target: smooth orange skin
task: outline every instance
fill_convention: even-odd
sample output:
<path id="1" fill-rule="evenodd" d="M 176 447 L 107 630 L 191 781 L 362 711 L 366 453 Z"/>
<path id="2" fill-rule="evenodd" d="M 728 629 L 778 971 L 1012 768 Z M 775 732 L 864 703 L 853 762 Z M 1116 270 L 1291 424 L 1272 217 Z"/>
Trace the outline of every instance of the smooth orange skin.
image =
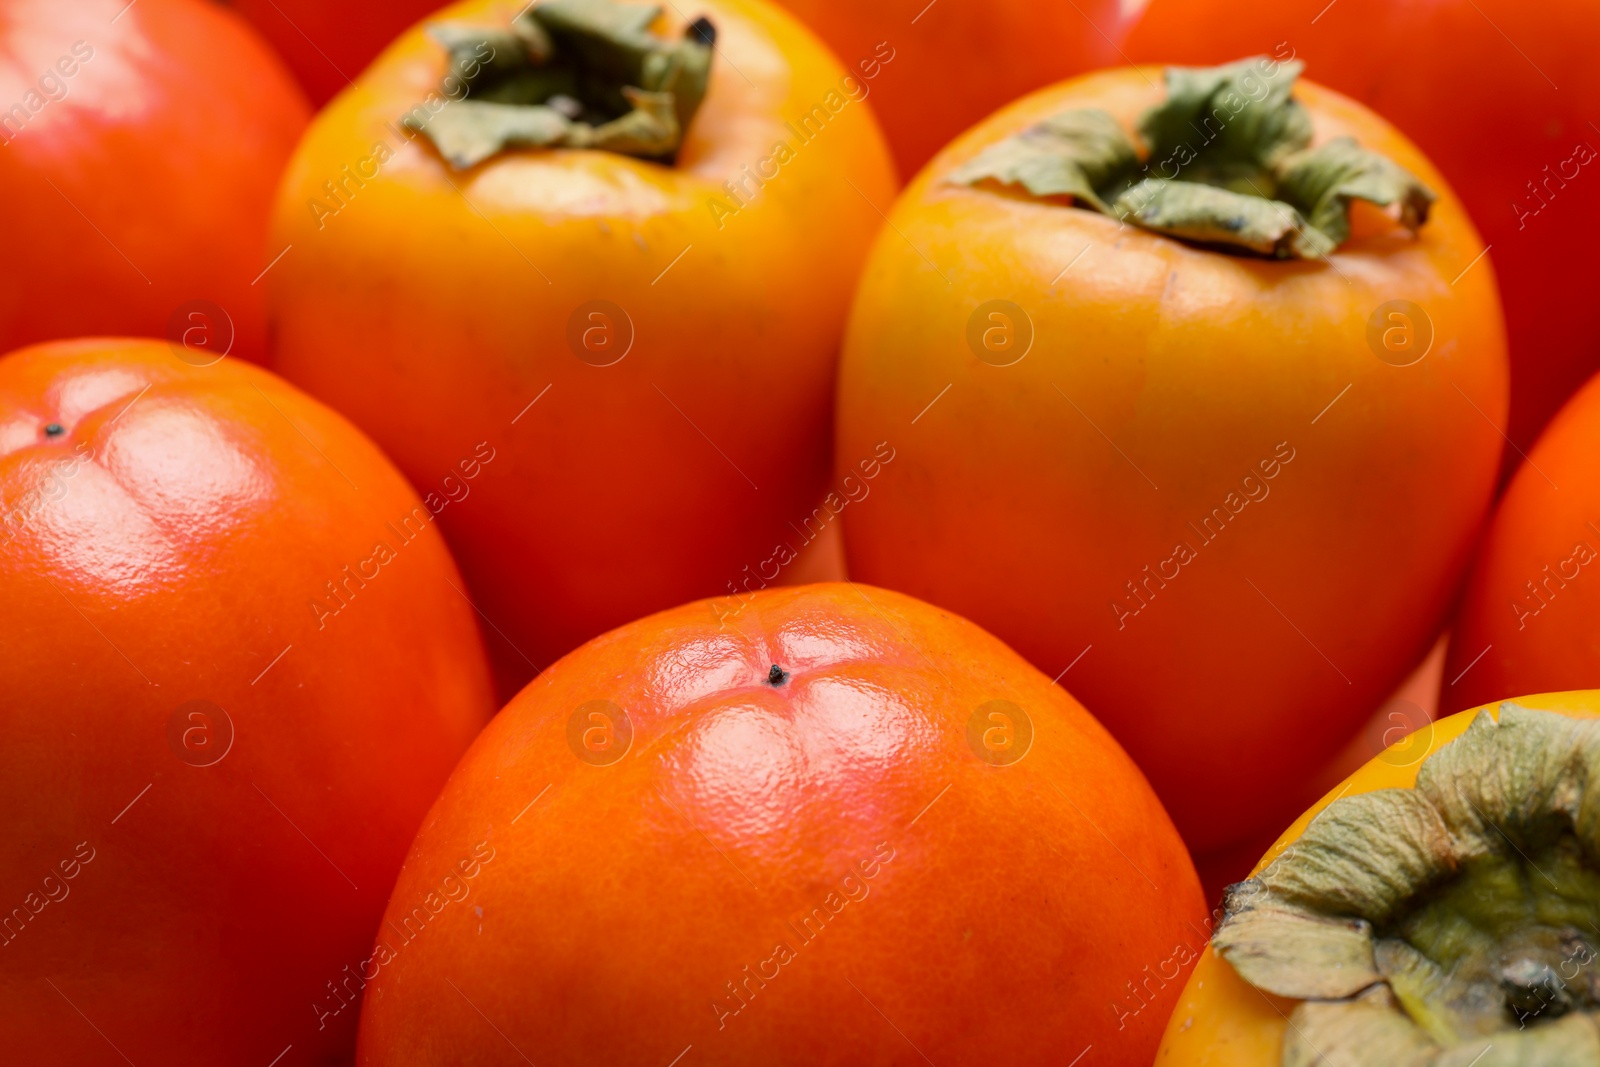
<path id="1" fill-rule="evenodd" d="M 858 267 L 893 195 L 892 168 L 870 111 L 850 102 L 738 214 L 718 216 L 711 203 L 733 204 L 721 185 L 769 156 L 788 123 L 838 89 L 843 72 L 796 22 L 759 0 L 723 0 L 703 6 L 720 33 L 710 90 L 673 169 L 600 151 L 553 150 L 508 152 L 467 173 L 451 173 L 425 141 L 405 142 L 392 123 L 437 87 L 444 54 L 420 26 L 405 36 L 318 118 L 296 156 L 280 196 L 275 233 L 296 249 L 269 277 L 277 340 L 274 367 L 367 429 L 424 493 L 434 492 L 479 439 L 491 441 L 506 458 L 442 518 L 477 603 L 492 624 L 490 647 L 506 698 L 540 668 L 594 635 L 667 605 L 740 589 L 811 513 L 825 489 L 834 363 Z M 633 322 L 635 341 L 620 362 L 599 368 L 568 347 L 569 319 L 595 298 L 619 304 Z M 381 140 L 398 151 L 335 215 L 318 219 L 307 203 Z M 478 1 L 453 7 L 439 17 L 503 25 L 522 4 Z"/>
<path id="2" fill-rule="evenodd" d="M 1593 43 L 1600 38 L 1600 6 L 1589 0 L 1545 0 L 1532 9 L 1518 0 L 1343 0 L 1329 9 L 1325 0 L 1153 0 L 1129 33 L 1124 49 L 1135 62 L 1220 63 L 1288 42 L 1318 80 L 1372 107 L 1414 140 L 1452 184 L 1491 251 L 1504 301 L 1513 377 L 1507 436 L 1525 451 L 1562 402 L 1600 366 L 1600 263 L 1583 251 L 1600 244 L 1600 183 L 1589 173 L 1600 158 L 1561 167 L 1580 143 L 1600 153 L 1600 136 L 1591 124 L 1600 113 L 1600 66 L 1595 65 Z M 1507 448 L 1510 466 L 1521 457 Z"/>
<path id="3" fill-rule="evenodd" d="M 418 506 L 415 494 L 374 446 L 337 415 L 264 371 L 229 360 L 202 370 L 178 361 L 163 341 L 89 340 L 30 347 L 0 360 L 0 648 L 0 824 L 0 906 L 7 923 L 81 841 L 97 854 L 67 884 L 71 893 L 0 936 L 0 1026 L 8 1064 L 265 1064 L 291 1043 L 293 1063 L 348 1063 L 355 1035 L 354 1010 L 319 1022 L 313 1007 L 369 943 L 409 840 L 452 765 L 493 710 L 487 659 L 443 540 L 430 524 L 405 545 L 385 528 Z M 218 763 L 200 768 L 180 759 L 167 734 L 175 710 L 197 698 L 218 704 L 232 719 L 235 740 Z M 359 567 L 381 539 L 398 553 L 319 630 L 308 604 L 347 564 Z"/>
<path id="4" fill-rule="evenodd" d="M 65 90 L 17 127 L 15 118 L 0 134 L 0 199 L 9 205 L 0 257 L 0 353 L 33 342 L 95 333 L 168 337 L 172 315 L 190 301 L 211 301 L 232 321 L 232 356 L 260 361 L 266 351 L 263 289 L 251 285 L 278 250 L 266 251 L 266 234 L 277 180 L 309 118 L 308 104 L 276 57 L 238 17 L 205 0 L 16 0 L 0 6 L 0 120 L 6 117 L 49 74 Z M 229 328 L 209 311 L 193 325 L 215 333 L 212 344 L 224 344 Z M 71 54 L 76 41 L 93 54 L 80 64 Z M 65 56 L 75 73 L 65 78 L 55 65 Z"/>
<path id="5" fill-rule="evenodd" d="M 842 470 L 882 438 L 900 453 L 843 528 L 851 576 L 938 602 L 993 631 L 1068 688 L 1113 732 L 1150 778 L 1193 850 L 1204 853 L 1285 819 L 1294 784 L 1316 772 L 1406 674 L 1436 634 L 1493 489 L 1506 398 L 1506 359 L 1492 272 L 1476 268 L 1450 284 L 1482 247 L 1450 189 L 1409 143 L 1360 106 L 1308 83 L 1297 88 L 1322 140 L 1345 133 L 1407 166 L 1441 194 L 1432 218 L 1416 239 L 1374 217 L 1326 264 L 1247 258 L 1194 248 L 1084 210 L 943 182 L 943 176 L 993 142 L 1065 107 L 1101 106 L 1128 123 L 1162 93 L 1158 69 L 1126 69 L 1089 76 L 1023 99 L 955 142 L 906 191 L 874 249 L 854 309 L 840 370 L 836 457 Z M 1380 304 L 1403 297 L 1426 306 L 1436 333 L 1431 353 L 1405 369 L 1379 360 L 1367 344 L 1367 318 Z M 998 297 L 1021 305 L 1034 323 L 1033 350 L 1008 368 L 979 361 L 966 336 L 979 304 Z M 1139 606 L 1128 586 L 1150 568 L 1150 598 L 1136 617 L 1119 617 L 1112 601 Z M 1239 512 L 1209 544 L 1194 530 L 1215 507 Z M 1257 466 L 1281 448 L 1294 456 L 1268 482 Z M 1159 570 L 1181 541 L 1196 555 L 1189 563 Z"/>
<path id="6" fill-rule="evenodd" d="M 280 55 L 313 102 L 320 107 L 359 76 L 369 63 L 401 32 L 442 6 L 437 0 L 230 0 L 232 6 L 266 38 Z"/>
<path id="7" fill-rule="evenodd" d="M 714 602 L 689 603 L 599 637 L 546 671 L 505 708 L 469 751 L 426 820 L 400 878 L 378 942 L 392 951 L 364 995 L 359 1065 L 511 1064 L 661 1066 L 692 1044 L 695 1063 L 723 1065 L 969 1065 L 1065 1064 L 1091 1044 L 1097 1063 L 1146 1067 L 1178 987 L 1171 984 L 1150 1011 L 1120 1020 L 1112 1006 L 1128 981 L 1195 938 L 1205 912 L 1193 868 L 1173 827 L 1132 761 L 1077 703 L 998 641 L 964 620 L 895 592 L 837 582 L 761 593 L 722 626 Z M 1011 766 L 989 766 L 968 747 L 968 718 L 991 699 L 1014 701 L 1034 723 L 1033 747 Z M 594 699 L 613 700 L 633 721 L 632 748 L 609 766 L 580 762 L 567 738 L 574 710 Z M 480 843 L 494 854 L 456 899 L 405 939 L 404 921 Z M 738 1013 L 720 1017 L 712 1004 L 747 967 L 773 974 Z M 806 944 L 786 924 L 819 905 L 836 912 Z M 782 939 L 795 958 L 762 967 Z M 792 673 L 780 686 L 765 684 L 772 663 Z M 893 854 L 864 878 L 858 862 Z"/>
<path id="8" fill-rule="evenodd" d="M 1040 3 L 1034 0 L 816 0 L 781 0 L 782 5 L 812 28 L 868 90 L 871 105 L 883 123 L 901 175 L 909 178 L 958 134 L 1003 105 L 1028 92 L 1090 70 L 1118 64 L 1120 57 L 1112 42 L 1120 36 L 1120 4 L 1114 0 L 1077 0 L 1073 3 Z M 880 44 L 887 46 L 890 62 L 881 64 Z"/>
<path id="9" fill-rule="evenodd" d="M 1594 460 L 1600 452 L 1600 378 L 1595 378 L 1571 398 L 1552 421 L 1511 480 L 1488 527 L 1452 635 L 1441 690 L 1440 707 L 1450 711 L 1490 699 L 1486 694 L 1600 685 L 1600 584 L 1589 579 L 1600 550 L 1600 472 Z"/>
<path id="10" fill-rule="evenodd" d="M 1154 1067 L 1280 1067 L 1287 1017 L 1299 1002 L 1265 994 L 1249 985 L 1208 947 L 1190 974 L 1162 1041 Z M 1498 715 L 1499 701 L 1442 718 L 1368 762 L 1299 817 L 1262 858 L 1251 873 L 1259 872 L 1299 839 L 1313 818 L 1336 799 L 1389 788 L 1414 789 L 1422 760 L 1462 734 L 1481 710 Z M 1600 691 L 1579 691 L 1515 698 L 1515 704 L 1584 719 L 1600 715 Z"/>

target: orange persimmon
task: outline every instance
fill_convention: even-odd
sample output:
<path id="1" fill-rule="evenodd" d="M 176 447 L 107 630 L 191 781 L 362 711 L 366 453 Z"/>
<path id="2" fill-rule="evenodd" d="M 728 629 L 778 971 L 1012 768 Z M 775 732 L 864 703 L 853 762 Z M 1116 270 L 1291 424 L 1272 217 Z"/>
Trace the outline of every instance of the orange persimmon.
<path id="1" fill-rule="evenodd" d="M 443 540 L 411 487 L 378 450 L 343 418 L 261 369 L 231 360 L 203 367 L 162 341 L 98 339 L 35 345 L 0 360 L 0 778 L 0 1058 L 9 1064 L 264 1065 L 293 1045 L 292 1064 L 349 1062 L 357 1015 L 336 993 L 370 941 L 408 843 L 452 765 L 493 710 L 490 673 L 480 636 Z"/>
<path id="2" fill-rule="evenodd" d="M 634 622 L 587 644 L 546 671 L 504 708 L 465 756 L 421 828 L 368 960 L 358 1060 L 362 1067 L 433 1067 L 445 1064 L 658 1067 L 680 1057 L 705 1065 L 784 1067 L 932 1062 L 951 1067 L 1068 1064 L 1087 1050 L 1106 1067 L 1147 1067 L 1193 953 L 1186 946 L 1205 915 L 1197 880 L 1181 841 L 1142 775 L 1101 726 L 1060 688 L 979 627 L 908 597 L 868 586 L 832 583 L 761 592 L 731 621 L 713 601 L 696 602 Z M 1168 977 L 1143 1013 L 1116 1012 L 1125 986 L 1160 968 Z"/>
<path id="3" fill-rule="evenodd" d="M 1481 235 L 1504 301 L 1513 380 L 1506 434 L 1525 451 L 1562 402 L 1600 366 L 1600 261 L 1582 251 L 1600 244 L 1600 76 L 1593 45 L 1600 36 L 1600 7 L 1591 0 L 1545 0 L 1533 7 L 1516 0 L 1238 0 L 1150 0 L 1124 45 L 1133 62 L 1211 63 L 1256 50 L 1284 49 L 1307 61 L 1314 78 L 1378 111 L 1418 145 L 1450 182 Z"/>
<path id="4" fill-rule="evenodd" d="M 793 561 L 774 547 L 794 540 L 826 490 L 834 359 L 860 263 L 893 195 L 892 168 L 871 112 L 846 94 L 843 70 L 791 17 L 759 0 L 714 0 L 686 10 L 687 26 L 629 4 L 609 18 L 627 27 L 629 49 L 658 49 L 663 68 L 709 70 L 702 103 L 685 123 L 683 90 L 659 129 L 642 108 L 598 126 L 586 120 L 608 100 L 557 94 L 545 105 L 503 103 L 526 79 L 573 78 L 569 67 L 534 67 L 534 42 L 595 10 L 595 2 L 540 3 L 479 0 L 454 6 L 406 35 L 312 124 L 282 187 L 274 233 L 293 249 L 267 277 L 276 336 L 274 368 L 350 417 L 382 445 L 435 508 L 485 618 L 504 696 L 580 642 L 641 615 L 698 596 L 741 594 Z M 482 147 L 475 124 L 484 114 L 539 126 L 566 140 L 544 147 Z M 492 472 L 468 485 L 459 464 L 484 439 L 502 455 Z M 646 159 L 600 146 L 638 140 L 629 128 L 679 137 Z M 664 94 L 617 85 L 652 107 Z M 508 84 L 470 81 L 512 67 Z M 467 42 L 460 64 L 440 41 Z"/>
<path id="5" fill-rule="evenodd" d="M 1344 743 L 1421 656 L 1437 632 L 1492 494 L 1506 400 L 1506 354 L 1492 271 L 1469 266 L 1482 247 L 1458 200 L 1423 156 L 1379 117 L 1329 90 L 1294 80 L 1297 64 L 1264 57 L 1213 70 L 1124 69 L 1089 76 L 1025 98 L 958 139 L 907 189 L 874 247 L 852 314 L 840 374 L 836 453 L 841 469 L 885 439 L 899 456 L 843 525 L 851 575 L 940 603 L 992 630 L 1079 697 L 1140 763 L 1194 850 L 1208 852 L 1289 817 L 1276 808 Z M 1388 200 L 1400 226 L 1361 195 Z"/>

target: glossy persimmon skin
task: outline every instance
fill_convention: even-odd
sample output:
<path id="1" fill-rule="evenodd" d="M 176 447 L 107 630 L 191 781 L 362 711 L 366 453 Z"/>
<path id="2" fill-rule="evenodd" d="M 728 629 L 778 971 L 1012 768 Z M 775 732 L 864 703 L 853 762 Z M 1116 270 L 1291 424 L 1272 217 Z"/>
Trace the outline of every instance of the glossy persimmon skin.
<path id="1" fill-rule="evenodd" d="M 887 439 L 899 453 L 843 527 L 851 575 L 934 601 L 989 628 L 1081 699 L 1143 767 L 1193 849 L 1207 852 L 1290 816 L 1274 807 L 1329 759 L 1412 667 L 1436 634 L 1492 492 L 1506 400 L 1506 362 L 1493 276 L 1481 263 L 1451 284 L 1482 246 L 1450 190 L 1417 150 L 1367 110 L 1311 83 L 1296 88 L 1322 139 L 1347 133 L 1408 167 L 1441 195 L 1418 237 L 1369 216 L 1327 263 L 1274 261 L 1201 250 L 1084 210 L 945 182 L 944 176 L 994 141 L 1067 107 L 1103 107 L 1127 123 L 1161 96 L 1161 72 L 1153 67 L 1095 74 L 1024 99 L 952 144 L 902 196 L 875 248 L 858 295 L 841 363 L 836 452 L 841 471 L 876 440 Z M 1368 343 L 1368 316 L 1396 298 L 1423 304 L 1436 336 L 1430 353 L 1409 367 L 1380 360 Z M 997 298 L 1022 306 L 1033 327 L 1033 348 L 1009 367 L 980 360 L 967 335 L 981 304 Z"/>
<path id="2" fill-rule="evenodd" d="M 264 358 L 265 310 L 262 287 L 252 284 L 278 251 L 266 249 L 267 228 L 277 181 L 309 117 L 306 101 L 276 57 L 237 16 L 206 0 L 16 0 L 0 7 L 0 121 L 0 199 L 9 205 L 0 255 L 0 353 L 33 342 L 94 334 L 172 337 L 175 314 L 184 331 L 197 328 L 236 358 Z"/>
<path id="3" fill-rule="evenodd" d="M 1287 1019 L 1299 1001 L 1263 993 L 1244 981 L 1231 966 L 1207 947 L 1188 977 L 1180 1001 L 1170 1017 L 1154 1067 L 1280 1067 Z M 1393 745 L 1343 781 L 1299 817 L 1266 852 L 1251 873 L 1258 873 L 1298 841 L 1312 820 L 1336 799 L 1380 790 L 1414 788 L 1423 760 L 1464 733 L 1481 710 L 1498 714 L 1499 699 L 1438 720 Z M 1600 716 L 1600 691 L 1571 691 L 1515 698 L 1514 702 L 1526 708 L 1585 718 Z"/>
<path id="4" fill-rule="evenodd" d="M 1331 8 L 1322 0 L 1152 0 L 1123 46 L 1134 62 L 1216 63 L 1279 47 L 1282 41 L 1307 63 L 1311 76 L 1373 108 L 1415 142 L 1447 178 L 1470 214 L 1495 265 L 1505 309 L 1513 376 L 1509 420 L 1500 425 L 1524 452 L 1565 399 L 1600 367 L 1600 304 L 1592 297 L 1600 283 L 1600 263 L 1577 251 L 1600 244 L 1600 184 L 1590 172 L 1600 163 L 1600 136 L 1591 125 L 1600 111 L 1600 66 L 1595 65 L 1592 43 L 1600 37 L 1600 7 L 1587 0 L 1555 0 L 1537 5 L 1536 14 L 1516 0 L 1342 0 Z M 1512 467 L 1520 457 L 1509 448 L 1505 458 Z"/>
<path id="5" fill-rule="evenodd" d="M 796 138 L 786 124 L 837 89 L 843 72 L 793 19 L 757 0 L 722 0 L 701 6 L 719 29 L 710 89 L 674 168 L 593 150 L 510 151 L 468 172 L 451 173 L 426 141 L 407 141 L 395 121 L 439 86 L 445 55 L 421 26 L 406 35 L 315 121 L 284 182 L 274 232 L 295 250 L 268 276 L 276 333 L 275 368 L 370 432 L 423 492 L 445 500 L 460 478 L 444 481 L 478 440 L 489 440 L 504 457 L 441 514 L 445 530 L 486 619 L 503 695 L 509 697 L 539 668 L 601 631 L 693 597 L 733 594 L 785 541 L 792 542 L 826 488 L 834 365 L 857 269 L 893 195 L 892 168 L 870 112 L 839 94 L 840 111 L 737 213 L 723 185 Z M 586 305 L 598 299 L 620 310 L 605 313 L 621 356 L 584 350 Z M 484 1 L 454 6 L 439 17 L 504 25 L 522 4 Z M 360 171 L 333 215 L 324 185 L 349 165 Z M 380 142 L 393 158 L 363 167 Z"/>
<path id="6" fill-rule="evenodd" d="M 8 1064 L 265 1064 L 292 1043 L 294 1063 L 349 1062 L 356 1011 L 315 1013 L 370 941 L 410 838 L 452 765 L 493 710 L 489 672 L 474 618 L 438 529 L 418 516 L 416 494 L 371 443 L 335 413 L 262 370 L 230 360 L 202 369 L 178 360 L 165 342 L 101 339 L 34 346 L 0 360 L 0 648 L 0 823 L 0 1025 Z M 344 606 L 334 613 L 325 582 L 341 583 Z M 394 558 L 373 566 L 376 542 L 389 544 Z M 189 719 L 191 700 L 222 708 Z"/>
<path id="7" fill-rule="evenodd" d="M 1178 985 L 1168 982 L 1148 1011 L 1120 1019 L 1113 1006 L 1145 968 L 1169 959 L 1204 913 L 1196 876 L 1175 830 L 1135 766 L 1079 704 L 990 635 L 942 610 L 872 586 L 836 583 L 762 592 L 729 620 L 710 602 L 695 602 L 636 622 L 592 641 L 545 672 L 504 708 L 457 768 L 416 839 L 370 961 L 358 1061 L 363 1067 L 448 1064 L 664 1065 L 688 1046 L 701 1064 L 828 1065 L 1065 1063 L 1089 1046 L 1106 1065 L 1148 1065 Z M 1031 748 L 1005 766 L 982 761 L 968 742 L 972 713 L 993 700 L 1011 701 L 1033 726 Z M 632 726 L 625 749 L 616 711 L 605 721 L 581 718 L 595 701 L 611 701 Z M 617 746 L 590 758 L 573 717 Z M 743 1007 L 724 983 L 751 981 Z M 787 925 L 812 915 L 808 941 Z"/>
<path id="8" fill-rule="evenodd" d="M 313 103 L 320 107 L 360 76 L 367 66 L 391 41 L 418 20 L 443 6 L 438 0 L 231 0 L 232 6 L 259 31 L 283 59 Z"/>
<path id="9" fill-rule="evenodd" d="M 1600 584 L 1590 578 L 1600 558 L 1600 472 L 1594 460 L 1600 448 L 1600 378 L 1593 379 L 1570 399 L 1549 425 L 1513 475 L 1487 528 L 1454 626 L 1441 687 L 1440 709 L 1449 711 L 1483 702 L 1490 694 L 1600 685 Z"/>
<path id="10" fill-rule="evenodd" d="M 858 82 L 884 126 L 901 176 L 909 179 L 950 140 L 1003 105 L 1028 92 L 1081 73 L 1122 62 L 1113 42 L 1120 36 L 1120 5 L 1114 0 L 1077 0 L 1073 3 L 1041 3 L 1036 0 L 802 0 L 781 0 L 782 6 L 795 14 L 826 42 Z"/>

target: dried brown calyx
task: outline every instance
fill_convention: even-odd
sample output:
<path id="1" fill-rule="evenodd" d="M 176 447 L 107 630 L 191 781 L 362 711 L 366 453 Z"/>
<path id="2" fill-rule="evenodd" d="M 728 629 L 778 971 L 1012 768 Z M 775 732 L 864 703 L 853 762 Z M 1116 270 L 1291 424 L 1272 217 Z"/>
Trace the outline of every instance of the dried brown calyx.
<path id="1" fill-rule="evenodd" d="M 541 147 L 595 148 L 670 163 L 706 93 L 716 35 L 712 23 L 703 16 L 689 25 L 681 38 L 667 38 L 650 30 L 662 11 L 659 7 L 594 0 L 544 0 L 517 15 L 508 27 L 486 27 L 457 22 L 431 23 L 429 33 L 450 53 L 444 95 L 450 102 L 433 112 L 418 107 L 402 121 L 427 136 L 453 168 L 466 169 L 510 148 Z"/>
<path id="2" fill-rule="evenodd" d="M 1336 800 L 1311 822 L 1302 837 L 1257 876 L 1230 888 L 1212 947 L 1246 982 L 1266 992 L 1303 1001 L 1290 1016 L 1282 1057 L 1283 1067 L 1571 1067 L 1600 1064 L 1600 720 L 1581 720 L 1506 703 L 1496 718 L 1481 712 L 1466 733 L 1422 764 L 1415 789 L 1387 789 Z"/>
<path id="3" fill-rule="evenodd" d="M 1386 157 L 1362 148 L 1351 138 L 1340 138 L 1311 149 L 1312 125 L 1307 111 L 1291 94 L 1304 64 L 1257 57 L 1214 68 L 1167 68 L 1167 98 L 1140 117 L 1137 145 L 1110 113 L 1095 108 L 1063 111 L 993 145 L 948 176 L 956 184 L 1016 186 L 1039 198 L 1068 197 L 1077 205 L 1165 235 L 1210 246 L 1278 258 L 1323 258 L 1348 239 L 1350 202 L 1361 199 L 1390 210 L 1413 232 L 1424 223 L 1435 196 L 1420 180 Z"/>

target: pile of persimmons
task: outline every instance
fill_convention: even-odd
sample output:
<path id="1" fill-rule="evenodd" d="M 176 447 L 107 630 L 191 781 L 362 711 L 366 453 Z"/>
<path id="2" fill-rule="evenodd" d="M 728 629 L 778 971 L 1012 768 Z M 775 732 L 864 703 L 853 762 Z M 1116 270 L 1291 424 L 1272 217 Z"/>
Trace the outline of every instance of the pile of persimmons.
<path id="1" fill-rule="evenodd" d="M 0 943 L 0 1065 L 837 1067 L 1600 1067 L 1600 377 L 1600 6 L 1575 0 L 694 0 L 233 0 L 0 0 Z"/>

